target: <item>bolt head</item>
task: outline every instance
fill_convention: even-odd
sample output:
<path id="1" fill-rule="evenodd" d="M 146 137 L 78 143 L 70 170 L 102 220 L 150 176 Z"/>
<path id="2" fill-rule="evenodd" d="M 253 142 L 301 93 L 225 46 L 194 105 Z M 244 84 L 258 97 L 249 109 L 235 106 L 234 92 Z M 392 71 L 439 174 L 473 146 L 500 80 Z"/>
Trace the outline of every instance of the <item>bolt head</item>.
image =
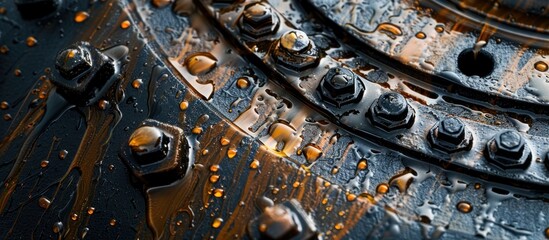
<path id="1" fill-rule="evenodd" d="M 260 37 L 274 32 L 278 28 L 279 22 L 279 17 L 275 14 L 270 6 L 265 3 L 261 2 L 255 2 L 247 5 L 244 9 L 242 16 L 240 20 L 240 27 L 242 31 L 253 37 Z"/>
<path id="2" fill-rule="evenodd" d="M 472 144 L 472 133 L 468 131 L 465 125 L 462 121 L 457 118 L 447 118 L 443 120 L 433 127 L 429 132 L 428 139 L 433 147 L 439 149 L 448 153 L 451 153 L 471 148 Z"/>
<path id="3" fill-rule="evenodd" d="M 56 60 L 56 68 L 59 72 L 65 79 L 70 80 L 74 79 L 88 70 L 92 67 L 93 63 L 90 51 L 87 49 L 80 46 L 74 46 L 69 48 L 65 49 L 58 53 Z"/>
<path id="4" fill-rule="evenodd" d="M 132 152 L 140 162 L 144 163 L 148 163 L 162 160 L 166 157 L 169 150 L 169 138 L 159 129 L 155 127 L 149 126 L 142 126 L 133 132 L 129 139 L 128 144 Z"/>
<path id="5" fill-rule="evenodd" d="M 413 125 L 415 118 L 415 113 L 412 107 L 410 107 L 405 98 L 401 94 L 394 92 L 388 92 L 383 94 L 371 105 L 367 115 L 370 119 L 373 125 L 380 127 L 387 131 L 405 128 L 409 128 Z"/>
<path id="6" fill-rule="evenodd" d="M 293 52 L 301 52 L 305 50 L 309 47 L 311 41 L 305 32 L 298 30 L 291 30 L 285 33 L 284 33 L 280 39 L 280 43 L 283 48 L 288 51 Z"/>
<path id="7" fill-rule="evenodd" d="M 360 100 L 364 91 L 364 86 L 358 77 L 358 76 L 348 69 L 337 67 L 335 68 L 331 68 L 326 74 L 321 81 L 318 89 L 323 100 L 338 107 L 349 103 L 361 101 Z"/>
<path id="8" fill-rule="evenodd" d="M 267 207 L 263 213 L 260 217 L 258 222 L 259 230 L 260 234 L 270 239 L 276 240 L 281 239 L 288 239 L 297 236 L 300 232 L 298 224 L 299 221 L 295 215 L 291 210 L 286 207 L 282 205 L 276 205 L 272 207 Z"/>
<path id="9" fill-rule="evenodd" d="M 504 169 L 526 169 L 530 164 L 532 156 L 530 148 L 522 136 L 517 131 L 506 131 L 497 135 L 489 141 L 486 146 L 487 159 L 492 163 Z"/>

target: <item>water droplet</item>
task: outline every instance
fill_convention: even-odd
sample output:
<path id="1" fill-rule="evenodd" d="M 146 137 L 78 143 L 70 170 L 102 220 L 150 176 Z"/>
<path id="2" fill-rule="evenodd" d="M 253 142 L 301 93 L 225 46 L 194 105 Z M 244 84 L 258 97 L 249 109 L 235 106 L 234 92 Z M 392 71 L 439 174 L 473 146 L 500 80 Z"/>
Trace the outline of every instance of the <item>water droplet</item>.
<path id="1" fill-rule="evenodd" d="M 473 209 L 472 205 L 468 202 L 464 201 L 460 201 L 456 206 L 459 211 L 463 213 L 470 213 Z"/>
<path id="2" fill-rule="evenodd" d="M 389 190 L 389 185 L 385 183 L 382 183 L 377 186 L 376 191 L 379 194 L 386 194 Z"/>
<path id="3" fill-rule="evenodd" d="M 233 158 L 235 157 L 237 153 L 237 149 L 235 148 L 230 148 L 229 150 L 228 148 L 227 154 L 228 158 Z"/>
<path id="4" fill-rule="evenodd" d="M 51 205 L 51 201 L 45 197 L 41 196 L 43 197 L 40 197 L 38 202 L 40 207 L 44 209 L 50 208 L 48 207 Z"/>
<path id="5" fill-rule="evenodd" d="M 61 150 L 58 155 L 58 156 L 60 160 L 64 160 L 67 156 L 68 155 L 68 151 L 66 150 Z"/>
<path id="6" fill-rule="evenodd" d="M 93 207 L 89 207 L 87 211 L 88 215 L 93 215 L 95 211 L 95 208 Z"/>
<path id="7" fill-rule="evenodd" d="M 548 64 L 542 61 L 539 61 L 535 63 L 535 69 L 541 72 L 544 72 L 548 70 L 549 69 Z"/>
<path id="8" fill-rule="evenodd" d="M 210 169 L 211 172 L 218 172 L 220 168 L 220 166 L 216 164 L 215 165 L 211 165 L 209 169 Z"/>
<path id="9" fill-rule="evenodd" d="M 254 159 L 250 164 L 249 167 L 252 169 L 256 169 L 260 166 L 260 162 L 258 160 Z"/>
<path id="10" fill-rule="evenodd" d="M 361 159 L 358 163 L 357 165 L 357 169 L 360 170 L 366 170 L 368 167 L 368 163 L 366 159 Z"/>
<path id="11" fill-rule="evenodd" d="M 40 164 L 40 165 L 42 168 L 46 168 L 49 164 L 49 161 L 47 160 L 42 160 Z"/>
<path id="12" fill-rule="evenodd" d="M 0 109 L 5 110 L 9 108 L 9 103 L 6 101 L 2 101 L 0 104 Z"/>
<path id="13" fill-rule="evenodd" d="M 155 127 L 147 126 L 142 126 L 135 130 L 129 138 L 128 145 L 134 153 L 143 153 L 150 152 L 154 149 L 160 144 L 163 134 L 160 130 Z"/>
<path id="14" fill-rule="evenodd" d="M 220 176 L 221 175 L 211 175 L 209 179 L 209 180 L 211 183 L 215 183 L 219 180 Z"/>
<path id="15" fill-rule="evenodd" d="M 188 70 L 190 74 L 195 75 L 199 75 L 207 73 L 216 67 L 217 61 L 217 60 L 214 56 L 209 53 L 198 53 L 191 55 L 186 59 L 184 63 Z"/>
<path id="16" fill-rule="evenodd" d="M 182 101 L 179 106 L 179 107 L 181 111 L 185 111 L 188 107 L 188 102 L 186 101 Z"/>
<path id="17" fill-rule="evenodd" d="M 223 219 L 221 218 L 215 218 L 213 222 L 212 223 L 212 227 L 215 228 L 219 228 L 223 222 Z"/>
<path id="18" fill-rule="evenodd" d="M 131 26 L 131 22 L 128 20 L 126 20 L 122 22 L 120 26 L 122 29 L 126 29 L 130 27 Z"/>
<path id="19" fill-rule="evenodd" d="M 249 87 L 250 83 L 247 77 L 242 77 L 238 79 L 236 84 L 238 88 L 243 89 L 247 89 Z"/>
<path id="20" fill-rule="evenodd" d="M 135 79 L 132 83 L 132 87 L 136 89 L 139 89 L 140 87 L 143 83 L 142 79 Z"/>
<path id="21" fill-rule="evenodd" d="M 75 22 L 80 23 L 84 21 L 89 17 L 89 13 L 85 11 L 79 11 L 77 12 L 76 13 L 74 19 Z"/>
<path id="22" fill-rule="evenodd" d="M 415 36 L 419 39 L 425 39 L 426 38 L 426 34 L 423 32 L 417 32 Z"/>
<path id="23" fill-rule="evenodd" d="M 230 140 L 224 137 L 223 136 L 220 140 L 220 144 L 223 146 L 225 146 L 229 144 L 230 142 Z"/>
<path id="24" fill-rule="evenodd" d="M 63 229 L 63 223 L 61 222 L 57 222 L 53 225 L 52 229 L 54 233 L 60 233 Z"/>
<path id="25" fill-rule="evenodd" d="M 38 41 L 37 40 L 37 39 L 32 36 L 30 36 L 26 39 L 26 43 L 28 47 L 32 47 L 36 45 Z"/>
<path id="26" fill-rule="evenodd" d="M 218 198 L 223 197 L 224 193 L 224 190 L 222 189 L 216 188 L 218 189 L 214 189 L 213 194 L 214 196 Z"/>
<path id="27" fill-rule="evenodd" d="M 307 144 L 302 150 L 306 159 L 309 163 L 315 162 L 322 154 L 321 148 L 314 144 Z"/>

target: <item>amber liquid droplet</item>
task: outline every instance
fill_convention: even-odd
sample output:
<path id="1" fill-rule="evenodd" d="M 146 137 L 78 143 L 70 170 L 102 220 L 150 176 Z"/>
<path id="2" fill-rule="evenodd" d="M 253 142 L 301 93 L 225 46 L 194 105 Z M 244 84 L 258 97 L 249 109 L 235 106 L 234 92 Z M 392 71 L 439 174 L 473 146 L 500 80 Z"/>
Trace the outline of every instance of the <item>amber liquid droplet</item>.
<path id="1" fill-rule="evenodd" d="M 219 180 L 220 176 L 221 175 L 211 175 L 209 179 L 209 180 L 211 183 L 215 183 Z"/>
<path id="2" fill-rule="evenodd" d="M 27 46 L 32 47 L 36 45 L 38 41 L 33 36 L 29 36 L 26 40 L 26 42 Z"/>
<path id="3" fill-rule="evenodd" d="M 220 144 L 223 146 L 225 146 L 229 144 L 230 142 L 230 140 L 224 137 L 223 136 L 220 140 Z"/>
<path id="4" fill-rule="evenodd" d="M 435 31 L 439 33 L 442 33 L 444 31 L 444 27 L 440 25 L 436 25 L 438 26 L 435 26 Z"/>
<path id="5" fill-rule="evenodd" d="M 40 165 L 42 168 L 46 168 L 49 164 L 49 161 L 45 160 L 41 161 Z"/>
<path id="6" fill-rule="evenodd" d="M 85 11 L 79 11 L 77 12 L 76 13 L 74 19 L 75 22 L 80 23 L 84 21 L 89 17 L 89 13 Z"/>
<path id="7" fill-rule="evenodd" d="M 39 206 L 44 209 L 50 208 L 49 207 L 51 203 L 51 201 L 45 197 L 40 197 L 39 200 Z"/>
<path id="8" fill-rule="evenodd" d="M 78 220 L 78 215 L 75 213 L 71 215 L 71 220 L 75 221 Z"/>
<path id="9" fill-rule="evenodd" d="M 254 159 L 250 164 L 249 168 L 250 167 L 252 169 L 256 169 L 260 166 L 260 162 L 259 161 Z"/>
<path id="10" fill-rule="evenodd" d="M 171 3 L 173 1 L 171 0 L 152 0 L 152 4 L 157 8 L 161 8 L 165 7 Z"/>
<path id="11" fill-rule="evenodd" d="M 249 83 L 248 79 L 243 77 L 244 78 L 239 78 L 237 81 L 237 87 L 241 89 L 245 89 L 249 87 L 250 83 Z"/>
<path id="12" fill-rule="evenodd" d="M 214 189 L 213 194 L 214 196 L 218 198 L 223 197 L 224 193 L 224 191 L 225 190 L 221 189 L 217 188 L 219 189 Z"/>
<path id="13" fill-rule="evenodd" d="M 237 153 L 237 149 L 233 148 L 230 148 L 229 150 L 228 148 L 227 155 L 229 158 L 233 158 L 235 157 Z"/>
<path id="14" fill-rule="evenodd" d="M 223 222 L 223 219 L 221 218 L 216 218 L 212 223 L 212 227 L 215 228 L 219 228 Z"/>
<path id="15" fill-rule="evenodd" d="M 536 70 L 542 72 L 546 72 L 549 68 L 548 64 L 542 61 L 539 61 L 535 63 L 535 66 L 534 64 Z"/>
<path id="16" fill-rule="evenodd" d="M 303 148 L 303 152 L 306 159 L 309 163 L 315 162 L 322 154 L 321 148 L 313 144 L 308 144 Z"/>
<path id="17" fill-rule="evenodd" d="M 357 169 L 360 170 L 366 170 L 368 167 L 368 163 L 366 159 L 361 159 L 358 163 L 357 165 Z"/>
<path id="18" fill-rule="evenodd" d="M 356 200 L 357 196 L 354 194 L 351 193 L 347 194 L 347 200 L 351 202 L 355 200 Z"/>
<path id="19" fill-rule="evenodd" d="M 382 183 L 377 186 L 376 191 L 379 194 L 386 194 L 389 190 L 389 185 L 385 183 Z"/>
<path id="20" fill-rule="evenodd" d="M 142 84 L 143 84 L 142 79 L 135 79 L 132 83 L 132 87 L 136 89 L 139 89 Z"/>
<path id="21" fill-rule="evenodd" d="M 215 67 L 217 63 L 217 59 L 212 55 L 208 53 L 197 53 L 190 56 L 186 59 L 184 63 L 186 66 L 190 74 L 195 75 L 199 75 L 204 74 L 210 71 Z"/>
<path id="22" fill-rule="evenodd" d="M 210 168 L 209 168 L 211 172 L 218 172 L 220 167 L 220 166 L 216 164 L 217 165 L 211 165 Z"/>
<path id="23" fill-rule="evenodd" d="M 465 201 L 462 201 L 458 203 L 457 206 L 456 206 L 459 211 L 463 213 L 470 213 L 473 209 L 472 205 L 470 203 Z"/>
<path id="24" fill-rule="evenodd" d="M 62 150 L 60 151 L 58 156 L 60 160 L 62 160 L 66 158 L 68 154 L 68 151 L 66 150 Z"/>
<path id="25" fill-rule="evenodd" d="M 300 186 L 300 182 L 298 181 L 297 181 L 293 183 L 293 187 L 296 188 L 298 188 Z"/>
<path id="26" fill-rule="evenodd" d="M 337 230 L 340 230 L 344 228 L 344 227 L 343 223 L 338 223 L 333 227 Z"/>
<path id="27" fill-rule="evenodd" d="M 426 38 L 426 34 L 422 32 L 417 32 L 415 36 L 419 39 L 425 39 Z"/>
<path id="28" fill-rule="evenodd" d="M 117 220 L 115 219 L 111 219 L 109 223 L 110 226 L 115 226 L 117 224 Z"/>
<path id="29" fill-rule="evenodd" d="M 5 110 L 9 108 L 9 103 L 6 101 L 2 101 L 0 104 L 0 108 L 1 110 Z"/>
<path id="30" fill-rule="evenodd" d="M 122 29 L 126 29 L 130 27 L 131 26 L 131 22 L 128 20 L 126 20 L 122 22 L 120 26 Z"/>
<path id="31" fill-rule="evenodd" d="M 182 101 L 179 106 L 179 107 L 181 111 L 185 111 L 188 107 L 188 102 L 186 101 Z"/>
<path id="32" fill-rule="evenodd" d="M 93 207 L 89 207 L 87 211 L 87 212 L 89 215 L 93 215 L 95 211 L 95 208 Z"/>
<path id="33" fill-rule="evenodd" d="M 197 135 L 202 133 L 202 128 L 200 127 L 195 127 L 192 129 L 192 133 Z"/>

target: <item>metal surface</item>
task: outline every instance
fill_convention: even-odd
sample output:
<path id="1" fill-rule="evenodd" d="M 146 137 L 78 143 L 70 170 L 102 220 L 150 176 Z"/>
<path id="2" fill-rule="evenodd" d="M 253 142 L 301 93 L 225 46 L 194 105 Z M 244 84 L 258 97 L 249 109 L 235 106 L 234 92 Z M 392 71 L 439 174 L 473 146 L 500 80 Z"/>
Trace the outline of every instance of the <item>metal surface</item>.
<path id="1" fill-rule="evenodd" d="M 527 1 L 403 1 L 356 1 L 334 0 L 278 1 L 198 1 L 185 0 L 85 1 L 66 0 L 62 1 L 0 1 L 0 114 L 0 180 L 0 237 L 10 239 L 184 239 L 203 238 L 226 239 L 468 239 L 479 237 L 494 239 L 541 239 L 549 237 L 547 198 L 549 194 L 548 146 L 549 82 L 547 39 L 547 10 Z M 514 20 L 502 19 L 503 13 L 514 16 Z"/>

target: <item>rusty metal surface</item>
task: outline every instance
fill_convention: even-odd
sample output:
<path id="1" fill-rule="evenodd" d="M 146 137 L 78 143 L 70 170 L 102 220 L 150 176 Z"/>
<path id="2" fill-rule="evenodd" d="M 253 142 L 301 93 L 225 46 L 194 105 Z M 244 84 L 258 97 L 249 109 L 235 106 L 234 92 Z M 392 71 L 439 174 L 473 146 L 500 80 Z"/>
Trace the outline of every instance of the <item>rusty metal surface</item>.
<path id="1" fill-rule="evenodd" d="M 0 237 L 8 239 L 232 239 L 468 239 L 478 237 L 493 239 L 540 239 L 549 237 L 546 199 L 549 193 L 547 78 L 547 11 L 525 1 L 513 8 L 514 1 L 500 1 L 501 7 L 465 1 L 460 5 L 435 0 L 415 1 L 238 1 L 144 0 L 126 1 L 20 0 L 0 3 L 0 114 L 0 180 Z M 513 21 L 501 18 L 501 9 L 515 17 Z"/>

